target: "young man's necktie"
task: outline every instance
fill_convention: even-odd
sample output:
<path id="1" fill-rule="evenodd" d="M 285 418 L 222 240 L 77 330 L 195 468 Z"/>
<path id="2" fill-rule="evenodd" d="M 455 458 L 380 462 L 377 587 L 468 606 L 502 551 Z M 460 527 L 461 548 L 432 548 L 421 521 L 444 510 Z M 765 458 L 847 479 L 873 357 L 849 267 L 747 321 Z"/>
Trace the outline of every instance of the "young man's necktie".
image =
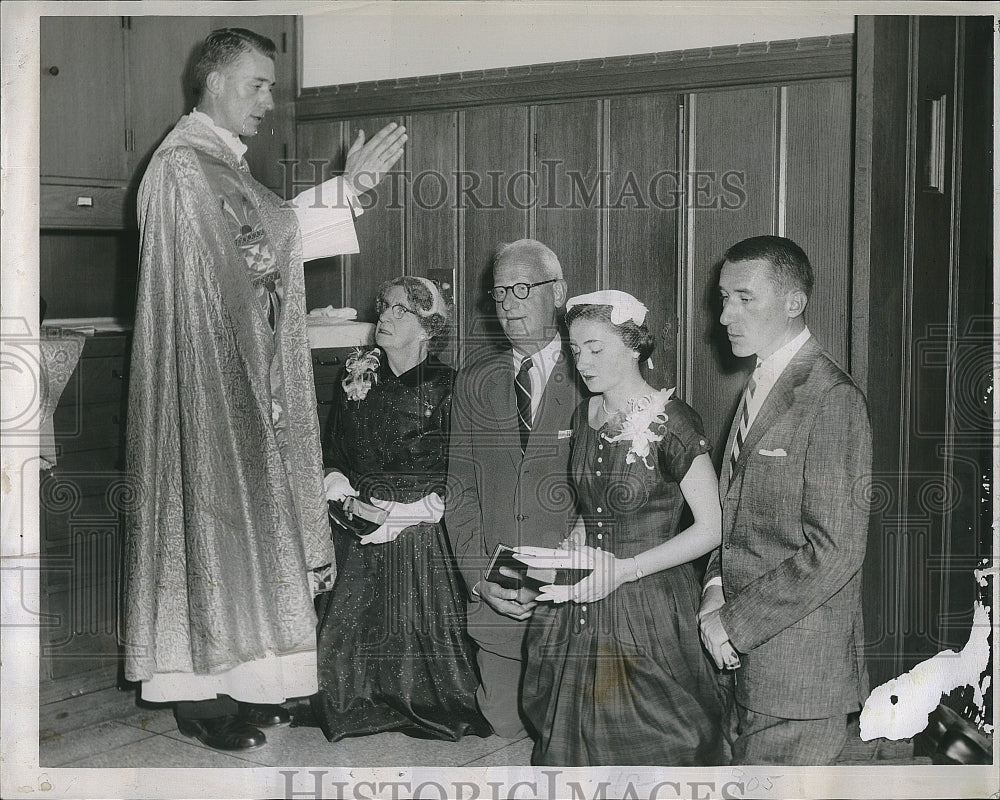
<path id="1" fill-rule="evenodd" d="M 743 396 L 738 415 L 739 423 L 734 439 L 730 462 L 730 475 L 735 471 L 736 465 L 750 427 L 749 410 L 749 403 L 753 399 L 762 362 L 758 360 L 757 365 L 750 377 Z"/>

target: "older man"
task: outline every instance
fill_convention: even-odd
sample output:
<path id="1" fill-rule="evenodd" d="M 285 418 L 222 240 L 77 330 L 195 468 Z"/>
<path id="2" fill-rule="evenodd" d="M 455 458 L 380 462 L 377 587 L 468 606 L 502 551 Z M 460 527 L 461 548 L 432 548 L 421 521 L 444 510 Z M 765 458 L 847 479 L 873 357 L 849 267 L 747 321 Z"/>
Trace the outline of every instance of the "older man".
<path id="1" fill-rule="evenodd" d="M 222 29 L 208 35 L 195 67 L 198 107 L 179 121 L 153 155 L 139 190 L 140 276 L 131 368 L 127 455 L 137 491 L 126 543 L 126 678 L 141 681 L 144 700 L 174 703 L 180 731 L 218 749 L 239 750 L 258 747 L 267 741 L 259 728 L 290 721 L 281 701 L 316 692 L 314 576 L 332 562 L 306 326 L 302 260 L 358 250 L 350 204 L 356 193 L 372 188 L 401 155 L 405 133 L 391 125 L 366 144 L 362 134 L 348 153 L 345 175 L 311 190 L 291 207 L 253 179 L 243 158 L 246 146 L 239 137 L 252 137 L 273 105 L 274 43 L 244 29 Z"/>
<path id="2" fill-rule="evenodd" d="M 756 363 L 732 426 L 720 480 L 723 520 L 723 542 L 710 561 L 699 615 L 704 642 L 718 665 L 736 669 L 736 693 L 729 728 L 736 731 L 733 760 L 739 764 L 823 765 L 835 761 L 847 738 L 847 716 L 860 708 L 868 693 L 860 590 L 868 527 L 867 488 L 872 442 L 865 396 L 813 338 L 803 319 L 814 279 L 807 255 L 790 239 L 761 235 L 739 242 L 726 252 L 719 283 L 723 311 L 721 317 L 736 357 L 755 357 Z"/>
<path id="3" fill-rule="evenodd" d="M 523 636 L 534 607 L 533 594 L 525 588 L 506 588 L 485 578 L 484 569 L 498 544 L 555 546 L 568 534 L 568 525 L 575 516 L 567 476 L 572 414 L 581 397 L 566 343 L 558 327 L 557 314 L 566 302 L 567 290 L 558 258 L 545 244 L 524 239 L 502 246 L 495 255 L 491 296 L 507 341 L 504 346 L 484 348 L 457 375 L 453 401 L 449 464 L 450 476 L 445 521 L 458 563 L 474 601 L 468 612 L 469 632 L 477 644 L 481 683 L 477 696 L 482 712 L 498 735 L 511 739 L 525 735 L 520 706 Z"/>

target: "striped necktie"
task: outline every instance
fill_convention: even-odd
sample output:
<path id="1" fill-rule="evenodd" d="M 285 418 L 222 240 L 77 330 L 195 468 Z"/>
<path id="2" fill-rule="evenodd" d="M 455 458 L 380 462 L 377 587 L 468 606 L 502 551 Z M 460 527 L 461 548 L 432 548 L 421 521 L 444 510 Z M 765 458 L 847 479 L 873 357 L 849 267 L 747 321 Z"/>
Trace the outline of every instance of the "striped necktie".
<path id="1" fill-rule="evenodd" d="M 761 367 L 761 362 L 759 359 L 755 368 L 750 377 L 743 396 L 739 412 L 739 424 L 734 439 L 730 462 L 730 476 L 735 472 L 736 465 L 751 424 L 749 417 L 749 404 L 753 397 L 757 387 L 757 380 Z"/>
<path id="2" fill-rule="evenodd" d="M 530 372 L 533 363 L 530 356 L 526 356 L 522 360 L 519 370 L 515 378 L 515 389 L 517 404 L 522 456 L 525 452 L 531 429 L 531 400 L 532 384 Z"/>

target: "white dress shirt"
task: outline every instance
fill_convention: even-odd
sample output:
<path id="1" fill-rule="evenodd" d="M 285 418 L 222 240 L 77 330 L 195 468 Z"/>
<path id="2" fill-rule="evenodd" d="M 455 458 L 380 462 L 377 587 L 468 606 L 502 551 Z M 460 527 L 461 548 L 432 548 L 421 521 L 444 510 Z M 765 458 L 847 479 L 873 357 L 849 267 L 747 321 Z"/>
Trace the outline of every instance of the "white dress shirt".
<path id="1" fill-rule="evenodd" d="M 806 327 L 791 340 L 766 358 L 761 360 L 757 369 L 756 386 L 753 397 L 749 399 L 747 404 L 748 416 L 747 431 L 751 428 L 764 402 L 775 384 L 792 359 L 811 336 L 809 329 Z"/>
<path id="2" fill-rule="evenodd" d="M 531 379 L 531 405 L 532 425 L 536 418 L 542 395 L 550 375 L 554 367 L 563 357 L 561 337 L 557 334 L 547 345 L 531 356 L 532 366 L 529 372 Z M 521 365 L 525 355 L 512 348 L 512 353 L 515 375 L 520 371 Z"/>
<path id="3" fill-rule="evenodd" d="M 791 340 L 766 358 L 759 361 L 759 366 L 755 369 L 756 377 L 756 387 L 753 397 L 747 401 L 748 416 L 747 431 L 751 429 L 757 415 L 770 392 L 792 359 L 809 339 L 811 335 L 807 326 Z M 716 576 L 706 582 L 704 588 L 715 585 L 722 585 L 722 577 Z M 728 455 L 722 469 L 730 469 Z"/>

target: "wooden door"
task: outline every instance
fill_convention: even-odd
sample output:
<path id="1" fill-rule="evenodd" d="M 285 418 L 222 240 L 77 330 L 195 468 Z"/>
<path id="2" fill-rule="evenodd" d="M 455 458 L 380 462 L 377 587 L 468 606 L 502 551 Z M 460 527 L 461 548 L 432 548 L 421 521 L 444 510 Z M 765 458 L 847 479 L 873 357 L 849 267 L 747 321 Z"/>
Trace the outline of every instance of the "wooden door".
<path id="1" fill-rule="evenodd" d="M 972 571 L 991 557 L 990 474 L 993 416 L 991 387 L 995 360 L 995 312 L 988 307 L 992 293 L 992 205 L 988 165 L 992 140 L 992 37 L 989 17 L 895 17 L 859 17 L 855 145 L 854 261 L 855 331 L 852 354 L 859 382 L 866 389 L 873 426 L 873 506 L 865 571 L 865 623 L 872 683 L 882 683 L 946 648 L 960 650 L 969 640 L 979 585 Z M 950 698 L 957 710 L 965 710 L 962 697 Z"/>
<path id="2" fill-rule="evenodd" d="M 123 17 L 41 17 L 40 22 L 40 172 L 43 177 L 123 181 L 127 179 L 129 166 L 126 149 Z"/>

